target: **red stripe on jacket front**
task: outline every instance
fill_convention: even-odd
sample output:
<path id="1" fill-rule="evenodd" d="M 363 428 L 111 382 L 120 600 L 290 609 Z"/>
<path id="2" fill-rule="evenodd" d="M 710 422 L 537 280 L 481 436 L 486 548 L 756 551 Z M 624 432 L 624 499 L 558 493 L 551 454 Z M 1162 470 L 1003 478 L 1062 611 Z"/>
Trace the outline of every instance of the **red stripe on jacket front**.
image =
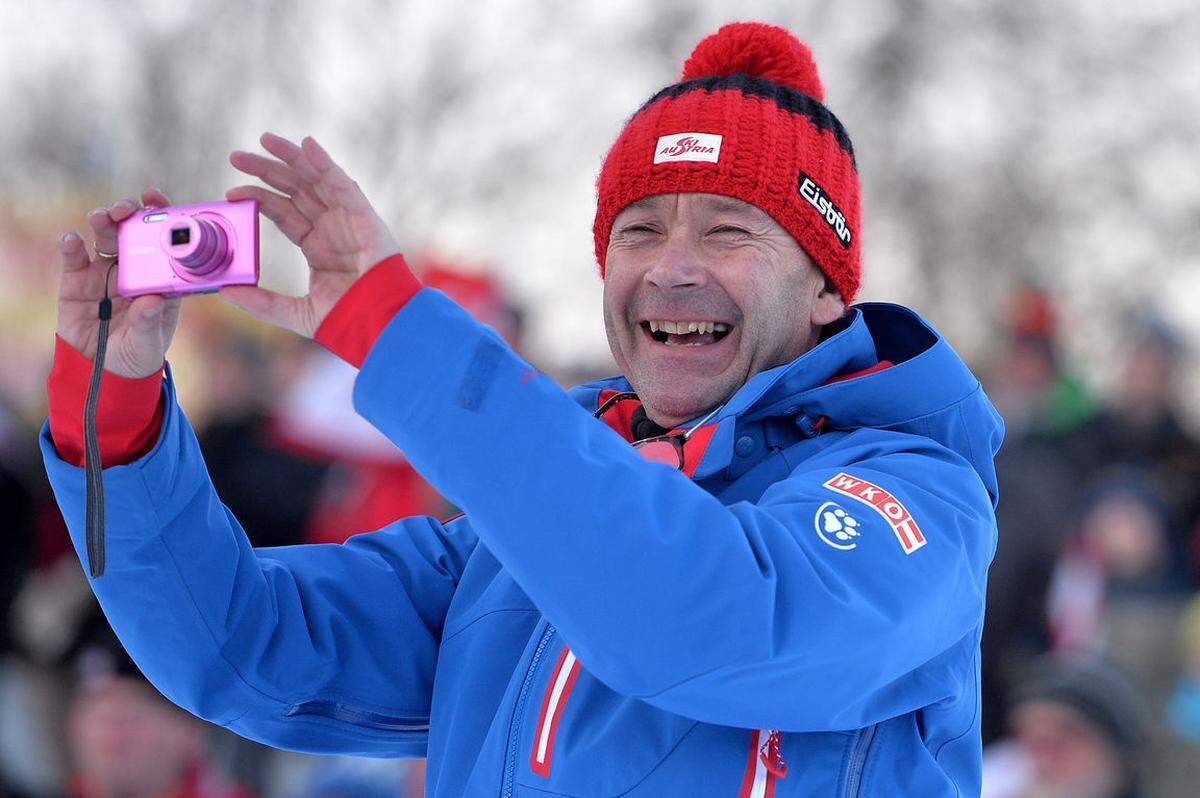
<path id="1" fill-rule="evenodd" d="M 773 798 L 775 789 L 776 775 L 763 755 L 762 748 L 767 745 L 772 732 L 768 730 L 750 730 L 749 749 L 747 762 L 737 798 Z"/>
<path id="2" fill-rule="evenodd" d="M 552 757 L 558 726 L 569 696 L 580 671 L 580 664 L 568 647 L 564 646 L 552 671 L 546 689 L 534 734 L 530 760 L 532 771 L 544 777 L 549 777 Z"/>

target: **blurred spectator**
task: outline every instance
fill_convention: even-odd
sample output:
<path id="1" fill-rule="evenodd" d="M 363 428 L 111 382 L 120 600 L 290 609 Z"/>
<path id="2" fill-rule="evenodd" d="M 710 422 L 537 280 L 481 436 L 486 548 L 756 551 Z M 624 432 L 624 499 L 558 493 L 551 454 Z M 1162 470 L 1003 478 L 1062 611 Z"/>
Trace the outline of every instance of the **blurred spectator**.
<path id="1" fill-rule="evenodd" d="M 414 469 L 390 441 L 354 412 L 352 401 L 353 383 L 358 370 L 323 350 L 313 352 L 293 388 L 278 406 L 278 438 L 295 451 L 305 451 L 335 462 L 324 479 L 307 536 L 308 542 L 340 542 L 352 534 L 377 529 L 401 517 L 422 514 L 445 516 L 454 510 Z M 424 283 L 447 294 L 481 322 L 489 325 L 512 346 L 520 348 L 521 313 L 505 296 L 499 284 L 485 272 L 465 268 L 427 254 L 415 259 L 415 267 Z"/>
<path id="2" fill-rule="evenodd" d="M 252 798 L 246 789 L 225 783 L 207 762 L 205 730 L 199 721 L 166 701 L 140 674 L 118 645 L 89 647 L 80 654 L 77 684 L 68 709 L 67 738 L 74 770 L 67 792 L 73 798 Z"/>
<path id="3" fill-rule="evenodd" d="M 1081 381 L 1065 373 L 1062 364 L 1055 307 L 1048 293 L 1024 284 L 1011 295 L 1003 323 L 1002 347 L 985 373 L 984 383 L 1006 422 L 1006 440 L 995 461 L 1002 495 L 997 511 L 998 544 L 990 570 L 984 635 L 982 640 L 983 736 L 985 745 L 1004 732 L 1009 695 L 1017 678 L 1032 661 L 1051 648 L 1051 635 L 1046 616 L 1046 600 L 1056 563 L 1076 522 L 1082 478 L 1076 462 L 1065 453 L 1074 438 L 1094 412 L 1094 406 Z"/>
<path id="4" fill-rule="evenodd" d="M 268 353 L 260 341 L 236 327 L 213 323 L 205 340 L 205 371 L 211 399 L 208 416 L 198 436 L 217 493 L 241 523 L 254 546 L 292 545 L 304 542 L 320 487 L 330 467 L 331 457 L 289 445 L 277 430 L 279 397 L 287 394 L 296 372 L 319 350 L 316 345 L 296 339 L 277 345 Z"/>
<path id="5" fill-rule="evenodd" d="M 1140 793 L 1146 731 L 1143 704 L 1129 683 L 1113 669 L 1099 662 L 1086 665 L 1070 665 L 1059 662 L 1046 664 L 1016 692 L 1010 726 L 1012 736 L 987 748 L 985 752 L 983 793 L 984 798 L 1136 798 Z"/>
<path id="6" fill-rule="evenodd" d="M 1084 546 L 1095 555 L 1105 570 L 1107 592 L 1111 594 L 1150 593 L 1187 589 L 1190 580 L 1183 549 L 1171 535 L 1169 508 L 1140 471 L 1112 470 L 1096 488 L 1083 513 L 1079 533 Z"/>
<path id="7" fill-rule="evenodd" d="M 1161 589 L 1186 589 L 1195 583 L 1195 564 L 1191 558 L 1193 532 L 1200 503 L 1200 444 L 1183 421 L 1177 384 L 1184 362 L 1185 347 L 1176 334 L 1160 320 L 1146 319 L 1134 323 L 1128 350 L 1113 397 L 1084 427 L 1073 454 L 1090 474 L 1092 485 L 1111 480 L 1115 471 L 1120 477 L 1144 485 L 1144 492 L 1162 505 L 1166 552 L 1169 562 L 1161 571 Z"/>
<path id="8" fill-rule="evenodd" d="M 989 395 L 1005 420 L 1007 442 L 1014 436 L 1054 438 L 1073 432 L 1095 413 L 1095 404 L 1083 381 L 1063 369 L 1057 308 L 1050 294 L 1036 285 L 1027 283 L 1018 286 L 1009 296 L 1002 321 L 1005 344 L 999 356 L 987 371 Z"/>
<path id="9" fill-rule="evenodd" d="M 1142 319 L 1132 326 L 1118 384 L 1103 408 L 1083 426 L 1067 450 L 1089 492 L 1075 536 L 1060 564 L 1049 612 L 1054 619 L 1056 646 L 1060 649 L 1101 652 L 1135 677 L 1138 688 L 1152 707 L 1162 708 L 1179 675 L 1178 621 L 1183 605 L 1196 584 L 1195 567 L 1190 557 L 1200 491 L 1200 445 L 1183 422 L 1176 383 L 1185 350 L 1172 331 L 1159 321 Z"/>

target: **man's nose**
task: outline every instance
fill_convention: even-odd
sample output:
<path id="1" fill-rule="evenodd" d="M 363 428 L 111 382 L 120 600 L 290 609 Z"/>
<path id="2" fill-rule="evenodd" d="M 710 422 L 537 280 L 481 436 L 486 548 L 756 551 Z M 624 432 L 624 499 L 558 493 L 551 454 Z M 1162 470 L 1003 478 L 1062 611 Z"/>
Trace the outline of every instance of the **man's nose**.
<path id="1" fill-rule="evenodd" d="M 688 241 L 685 236 L 674 236 L 659 250 L 658 257 L 651 268 L 647 272 L 644 279 L 649 283 L 662 289 L 701 287 L 707 283 L 707 272 L 693 242 Z"/>

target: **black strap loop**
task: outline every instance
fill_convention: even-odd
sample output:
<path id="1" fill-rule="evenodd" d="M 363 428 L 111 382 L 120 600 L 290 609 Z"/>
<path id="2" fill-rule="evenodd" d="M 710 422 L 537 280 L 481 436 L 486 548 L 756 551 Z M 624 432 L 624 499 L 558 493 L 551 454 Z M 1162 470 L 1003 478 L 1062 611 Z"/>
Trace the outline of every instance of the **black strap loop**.
<path id="1" fill-rule="evenodd" d="M 105 296 L 99 301 L 98 314 L 99 323 L 96 352 L 85 407 L 84 427 L 85 433 L 86 527 L 87 555 L 90 575 L 94 578 L 102 576 L 105 569 L 105 525 L 103 479 L 103 469 L 96 427 L 96 416 L 112 311 L 112 302 L 108 294 L 109 277 L 117 263 L 114 259 L 105 276 Z"/>

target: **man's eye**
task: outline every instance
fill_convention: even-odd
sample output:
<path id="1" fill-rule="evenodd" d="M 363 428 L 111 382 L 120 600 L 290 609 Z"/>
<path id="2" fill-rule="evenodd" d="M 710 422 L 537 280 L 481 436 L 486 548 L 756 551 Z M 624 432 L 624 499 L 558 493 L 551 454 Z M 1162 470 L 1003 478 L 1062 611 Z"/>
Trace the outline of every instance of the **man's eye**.
<path id="1" fill-rule="evenodd" d="M 622 233 L 652 233 L 656 231 L 648 225 L 642 224 L 635 224 L 627 226 L 622 229 Z"/>
<path id="2" fill-rule="evenodd" d="M 714 228 L 710 234 L 735 235 L 749 235 L 748 231 L 742 228 L 730 225 L 725 225 Z"/>

